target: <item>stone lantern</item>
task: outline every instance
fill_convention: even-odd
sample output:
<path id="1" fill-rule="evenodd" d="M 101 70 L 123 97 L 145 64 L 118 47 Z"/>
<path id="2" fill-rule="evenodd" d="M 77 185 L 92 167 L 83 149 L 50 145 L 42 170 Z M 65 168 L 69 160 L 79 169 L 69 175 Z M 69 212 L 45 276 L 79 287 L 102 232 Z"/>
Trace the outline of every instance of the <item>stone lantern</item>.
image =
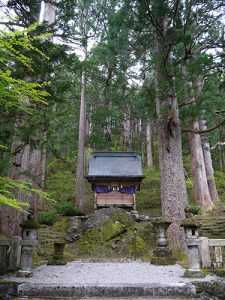
<path id="1" fill-rule="evenodd" d="M 162 218 L 155 218 L 152 222 L 152 223 L 156 230 L 157 238 L 156 244 L 157 246 L 156 248 L 153 252 L 153 256 L 151 258 L 151 263 L 157 265 L 169 265 L 177 263 L 175 258 L 171 256 L 171 251 L 169 250 L 166 235 L 167 230 L 171 223 L 171 222 L 163 220 Z"/>
<path id="2" fill-rule="evenodd" d="M 199 238 L 198 230 L 201 226 L 201 225 L 198 220 L 194 217 L 190 218 L 186 218 L 181 224 L 181 227 L 183 227 L 185 232 L 187 248 L 188 248 L 188 259 L 189 265 L 188 269 L 184 272 L 184 277 L 191 278 L 204 278 L 205 274 L 200 270 L 200 262 L 199 247 L 201 243 L 201 241 Z"/>
<path id="3" fill-rule="evenodd" d="M 37 231 L 39 227 L 39 225 L 34 218 L 33 214 L 28 214 L 27 218 L 28 219 L 19 225 L 22 229 L 21 253 L 20 265 L 20 269 L 18 273 L 17 274 L 18 277 L 31 277 L 32 275 L 32 259 L 33 247 L 37 246 L 38 242 L 37 241 Z"/>

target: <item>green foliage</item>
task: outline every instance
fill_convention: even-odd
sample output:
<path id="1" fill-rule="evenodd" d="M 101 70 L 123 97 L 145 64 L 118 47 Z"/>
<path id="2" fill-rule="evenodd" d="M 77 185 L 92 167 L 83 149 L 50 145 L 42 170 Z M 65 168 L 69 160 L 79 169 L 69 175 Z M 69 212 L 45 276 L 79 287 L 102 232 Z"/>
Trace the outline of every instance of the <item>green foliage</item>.
<path id="1" fill-rule="evenodd" d="M 201 208 L 199 206 L 192 203 L 189 203 L 187 207 L 189 208 L 191 213 L 195 215 L 197 215 L 201 212 Z"/>
<path id="2" fill-rule="evenodd" d="M 52 201 L 53 200 L 49 198 L 48 194 L 40 190 L 32 188 L 29 183 L 28 183 L 21 181 L 12 180 L 11 178 L 7 177 L 0 177 L 0 205 L 7 205 L 17 209 L 21 211 L 23 211 L 29 207 L 29 204 L 19 200 L 15 199 L 13 194 L 13 190 L 16 189 L 22 190 L 25 194 L 30 195 L 31 193 L 35 193 L 36 194 L 42 198 L 48 201 Z"/>
<path id="3" fill-rule="evenodd" d="M 30 81 L 13 77 L 13 71 L 15 67 L 15 63 L 18 62 L 28 68 L 28 70 L 32 71 L 32 59 L 22 53 L 25 51 L 31 51 L 47 59 L 47 56 L 41 51 L 33 45 L 35 41 L 47 36 L 45 35 L 40 35 L 32 36 L 32 32 L 38 27 L 38 23 L 31 25 L 28 29 L 22 30 L 15 30 L 11 32 L 0 30 L 0 101 L 0 107 L 7 111 L 15 107 L 16 107 L 27 112 L 31 112 L 33 106 L 39 103 L 46 104 L 45 98 L 49 94 L 45 91 L 43 91 L 43 85 L 38 83 L 30 82 Z"/>
<path id="4" fill-rule="evenodd" d="M 140 192 L 139 190 L 136 195 L 137 210 L 141 213 L 152 216 L 160 216 L 161 214 L 160 190 L 160 177 L 159 170 L 155 168 L 151 169 L 144 169 L 144 175 L 145 177 L 141 184 Z"/>
<path id="5" fill-rule="evenodd" d="M 215 180 L 217 188 L 218 193 L 221 200 L 221 201 L 225 202 L 225 174 L 224 172 L 216 171 L 215 174 Z"/>
<path id="6" fill-rule="evenodd" d="M 58 171 L 50 176 L 47 177 L 47 181 L 46 183 L 49 195 L 58 202 L 64 202 L 73 201 L 75 197 L 75 178 L 71 171 L 62 171 L 58 170 Z"/>
<path id="7" fill-rule="evenodd" d="M 48 211 L 46 212 L 41 212 L 39 215 L 39 223 L 42 224 L 48 225 L 52 225 L 56 222 L 57 218 L 57 215 L 55 211 Z"/>
<path id="8" fill-rule="evenodd" d="M 69 203 L 60 203 L 56 205 L 56 209 L 57 213 L 62 215 L 65 216 L 82 216 L 85 214 L 81 212 L 73 205 L 75 204 Z"/>

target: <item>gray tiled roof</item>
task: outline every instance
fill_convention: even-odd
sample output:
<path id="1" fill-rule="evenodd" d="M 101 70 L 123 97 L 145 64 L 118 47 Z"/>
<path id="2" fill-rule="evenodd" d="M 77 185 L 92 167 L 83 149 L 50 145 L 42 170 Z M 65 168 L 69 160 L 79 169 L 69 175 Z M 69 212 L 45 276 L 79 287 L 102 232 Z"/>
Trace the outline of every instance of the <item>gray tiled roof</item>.
<path id="1" fill-rule="evenodd" d="M 134 152 L 96 152 L 90 157 L 89 164 L 89 168 L 88 177 L 108 176 L 111 177 L 143 177 L 142 166 L 142 162 L 141 157 Z"/>

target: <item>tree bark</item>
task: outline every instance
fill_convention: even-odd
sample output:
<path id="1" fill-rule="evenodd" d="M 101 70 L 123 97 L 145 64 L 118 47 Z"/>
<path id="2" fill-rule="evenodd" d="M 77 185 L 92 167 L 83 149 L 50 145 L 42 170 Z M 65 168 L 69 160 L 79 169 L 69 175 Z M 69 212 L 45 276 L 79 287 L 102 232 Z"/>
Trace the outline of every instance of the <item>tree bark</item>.
<path id="1" fill-rule="evenodd" d="M 110 67 L 108 67 L 108 72 L 105 85 L 105 102 L 106 108 L 111 114 L 112 108 L 112 103 L 110 93 L 111 80 L 112 74 L 112 68 Z M 112 119 L 111 115 L 108 115 L 106 118 L 106 125 L 105 132 L 104 132 L 107 139 L 111 141 L 112 135 Z"/>
<path id="2" fill-rule="evenodd" d="M 188 135 L 189 141 L 190 155 L 191 163 L 191 167 L 193 183 L 194 195 L 194 199 L 197 205 L 198 205 L 205 211 L 212 206 L 212 202 L 207 181 L 205 163 L 204 159 L 201 139 L 200 134 L 191 132 L 190 131 Z M 194 93 L 193 84 L 191 80 L 190 81 L 190 76 L 188 72 L 186 62 L 182 67 L 183 74 L 186 81 L 186 87 L 188 88 L 186 93 L 186 97 L 191 104 L 196 106 L 196 97 Z M 199 131 L 200 127 L 198 119 L 193 117 L 189 119 L 189 126 L 191 130 L 195 131 Z M 199 94 L 202 89 L 202 81 L 200 77 L 196 81 L 195 85 L 195 89 Z"/>
<path id="3" fill-rule="evenodd" d="M 204 210 L 206 210 L 210 208 L 212 204 L 211 197 L 209 191 L 206 174 L 204 156 L 203 158 L 203 153 L 200 135 L 199 134 L 189 133 L 189 142 L 191 162 L 192 177 L 193 179 L 194 196 L 195 202 Z M 195 130 L 199 130 L 199 122 L 196 120 L 191 120 L 190 123 L 190 127 L 194 129 Z"/>
<path id="4" fill-rule="evenodd" d="M 204 159 L 206 172 L 207 179 L 209 191 L 211 198 L 212 201 L 214 202 L 218 200 L 219 199 L 215 182 L 214 174 L 214 170 L 212 162 L 210 145 L 208 141 L 206 136 L 201 136 L 202 146 Z M 200 128 L 201 130 L 205 130 L 207 127 L 205 123 L 206 122 L 202 120 L 201 122 L 200 120 Z"/>
<path id="5" fill-rule="evenodd" d="M 171 47 L 171 43 L 168 24 L 168 1 L 163 1 L 164 6 L 163 11 L 165 13 L 159 12 L 156 8 L 157 24 L 160 24 L 160 31 L 155 24 L 154 19 L 150 18 L 155 29 L 156 41 L 155 54 L 155 75 L 156 97 L 156 106 L 158 130 L 159 168 L 160 166 L 160 188 L 162 208 L 162 217 L 167 221 L 171 222 L 168 232 L 168 236 L 171 248 L 175 250 L 186 250 L 185 236 L 183 228 L 179 226 L 185 217 L 184 209 L 188 202 L 187 192 L 183 166 L 181 136 L 181 127 L 179 115 L 179 111 L 175 88 L 173 69 L 170 55 Z"/>
<path id="6" fill-rule="evenodd" d="M 146 126 L 146 142 L 147 158 L 147 167 L 152 168 L 153 166 L 152 148 L 152 144 L 151 129 L 151 125 L 149 120 L 148 119 Z"/>
<path id="7" fill-rule="evenodd" d="M 166 57 L 164 41 L 158 36 L 157 41 L 157 56 L 156 79 L 156 104 L 158 127 L 158 142 L 159 156 L 160 178 L 160 186 L 162 209 L 162 217 L 167 221 L 172 222 L 168 231 L 168 237 L 172 248 L 176 250 L 179 249 L 185 250 L 186 248 L 184 230 L 179 226 L 185 217 L 184 209 L 188 202 L 183 165 L 181 137 L 181 130 L 178 105 L 174 87 L 173 76 L 167 73 L 164 66 L 164 58 Z M 170 116 L 164 114 L 165 109 L 170 112 Z M 171 68 L 168 61 L 166 66 Z"/>
<path id="8" fill-rule="evenodd" d="M 30 143 L 28 144 L 22 141 L 17 136 L 18 131 L 21 129 L 22 121 L 23 123 L 24 116 L 17 116 L 15 127 L 15 133 L 13 139 L 11 152 L 12 152 L 10 163 L 9 173 L 8 176 L 15 180 L 21 180 L 25 182 L 29 183 L 32 188 L 40 188 L 41 186 L 43 173 L 42 151 L 35 146 Z M 1 232 L 9 238 L 10 238 L 14 235 L 21 235 L 21 229 L 19 225 L 23 220 L 24 216 L 21 212 L 15 209 L 8 206 L 4 206 L 1 215 Z M 31 208 L 36 215 L 38 211 L 41 208 L 42 204 L 40 197 L 31 192 L 28 194 L 21 190 L 17 189 L 13 192 L 16 199 L 29 203 Z"/>
<path id="9" fill-rule="evenodd" d="M 130 114 L 130 110 L 128 106 L 127 107 L 127 108 L 125 112 L 124 111 L 123 122 L 123 143 L 125 150 L 126 151 L 131 150 L 131 127 Z"/>
<path id="10" fill-rule="evenodd" d="M 76 196 L 75 203 L 77 207 L 78 208 L 82 211 L 84 210 L 85 190 L 84 173 L 85 167 L 85 143 L 86 121 L 86 96 L 87 76 L 87 72 L 85 68 L 82 72 L 82 80 L 81 95 L 80 110 L 79 129 L 79 133 L 78 154 L 77 162 L 76 177 Z M 85 46 L 85 55 L 84 59 L 87 59 L 87 46 Z"/>

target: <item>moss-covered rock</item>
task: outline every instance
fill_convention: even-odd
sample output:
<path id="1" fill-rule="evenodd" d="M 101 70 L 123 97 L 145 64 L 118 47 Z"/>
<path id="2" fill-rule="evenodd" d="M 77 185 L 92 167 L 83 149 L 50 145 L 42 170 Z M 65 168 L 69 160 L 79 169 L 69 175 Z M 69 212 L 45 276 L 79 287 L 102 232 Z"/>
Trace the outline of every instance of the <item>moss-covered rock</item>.
<path id="1" fill-rule="evenodd" d="M 102 230 L 102 236 L 105 241 L 108 241 L 113 239 L 126 232 L 127 230 L 126 225 L 122 224 L 117 221 L 118 222 L 113 222 L 111 221 L 107 223 Z"/>
<path id="2" fill-rule="evenodd" d="M 136 253 L 137 257 L 140 257 L 148 252 L 149 247 L 145 241 L 139 236 L 137 236 L 136 241 Z M 134 241 L 135 241 L 133 237 L 129 245 L 129 251 L 130 255 L 133 255 L 134 253 L 135 248 Z"/>

